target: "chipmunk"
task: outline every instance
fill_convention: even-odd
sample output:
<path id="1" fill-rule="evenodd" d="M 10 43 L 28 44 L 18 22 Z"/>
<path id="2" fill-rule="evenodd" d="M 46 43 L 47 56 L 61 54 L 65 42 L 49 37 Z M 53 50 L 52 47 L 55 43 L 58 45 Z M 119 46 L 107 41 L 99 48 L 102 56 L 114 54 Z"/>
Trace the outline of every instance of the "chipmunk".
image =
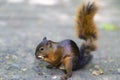
<path id="1" fill-rule="evenodd" d="M 87 64 L 89 63 L 92 58 L 92 55 L 89 53 L 96 50 L 97 46 L 96 47 L 96 43 L 98 36 L 98 32 L 95 24 L 93 19 L 98 9 L 98 8 L 95 2 L 94 1 L 92 2 L 88 2 L 87 4 L 83 3 L 78 7 L 75 17 L 75 31 L 77 35 L 77 37 L 84 40 L 80 48 L 79 48 L 73 40 L 69 40 L 69 39 L 61 41 L 62 42 L 55 42 L 51 40 L 48 40 L 45 36 L 43 39 L 40 43 L 36 48 L 36 50 L 35 55 L 37 59 L 40 59 L 47 62 L 52 66 L 59 68 L 62 64 L 64 67 L 66 72 L 62 77 L 61 75 L 61 80 L 65 80 L 70 77 L 72 76 L 72 71 L 77 70 L 83 67 Z"/>

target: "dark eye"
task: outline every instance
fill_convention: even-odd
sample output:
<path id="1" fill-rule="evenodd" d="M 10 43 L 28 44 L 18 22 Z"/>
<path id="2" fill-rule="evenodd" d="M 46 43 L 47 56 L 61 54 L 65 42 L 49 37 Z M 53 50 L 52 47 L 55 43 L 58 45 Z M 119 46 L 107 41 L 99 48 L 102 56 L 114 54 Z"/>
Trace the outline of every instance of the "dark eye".
<path id="1" fill-rule="evenodd" d="M 43 51 L 45 49 L 42 47 L 38 50 Z"/>

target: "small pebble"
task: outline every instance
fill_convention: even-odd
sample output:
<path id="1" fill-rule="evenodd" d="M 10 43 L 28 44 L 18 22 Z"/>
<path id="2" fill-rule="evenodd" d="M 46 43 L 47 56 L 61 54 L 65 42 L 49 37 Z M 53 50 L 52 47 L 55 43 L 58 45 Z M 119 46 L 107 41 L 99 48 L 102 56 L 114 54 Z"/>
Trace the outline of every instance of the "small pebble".
<path id="1" fill-rule="evenodd" d="M 19 69 L 19 65 L 17 64 L 9 64 L 6 68 L 6 70 L 12 70 Z"/>
<path id="2" fill-rule="evenodd" d="M 57 76 L 53 76 L 52 79 L 57 79 Z"/>
<path id="3" fill-rule="evenodd" d="M 92 75 L 97 76 L 103 74 L 103 70 L 101 69 L 97 69 L 99 70 L 94 70 L 92 71 Z"/>
<path id="4" fill-rule="evenodd" d="M 38 75 L 44 75 L 44 73 L 40 72 L 38 72 Z"/>
<path id="5" fill-rule="evenodd" d="M 112 63 L 113 61 L 114 63 L 114 59 L 109 59 L 108 62 Z"/>
<path id="6" fill-rule="evenodd" d="M 38 66 L 34 66 L 32 69 L 36 72 L 40 72 L 40 70 Z"/>
<path id="7" fill-rule="evenodd" d="M 5 56 L 5 59 L 9 59 L 10 58 L 7 54 L 7 56 Z"/>
<path id="8" fill-rule="evenodd" d="M 12 58 L 16 60 L 19 58 L 15 55 L 12 55 Z"/>
<path id="9" fill-rule="evenodd" d="M 93 69 L 89 69 L 90 73 L 92 70 Z"/>
<path id="10" fill-rule="evenodd" d="M 99 65 L 95 65 L 94 68 L 99 69 L 101 67 Z"/>
<path id="11" fill-rule="evenodd" d="M 20 70 L 25 71 L 27 70 L 27 68 L 23 68 Z"/>
<path id="12" fill-rule="evenodd" d="M 95 76 L 97 76 L 103 74 L 103 70 L 101 69 L 99 65 L 95 65 L 94 68 L 96 69 L 92 70 L 93 69 L 89 70 L 93 73 L 90 73 Z"/>

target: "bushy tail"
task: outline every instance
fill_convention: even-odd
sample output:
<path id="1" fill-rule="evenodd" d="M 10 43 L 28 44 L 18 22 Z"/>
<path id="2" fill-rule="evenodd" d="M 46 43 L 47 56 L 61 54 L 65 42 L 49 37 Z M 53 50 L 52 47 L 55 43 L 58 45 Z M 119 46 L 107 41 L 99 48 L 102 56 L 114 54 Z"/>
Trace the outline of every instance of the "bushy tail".
<path id="1" fill-rule="evenodd" d="M 97 33 L 98 35 L 96 27 L 94 23 L 94 19 L 93 21 L 94 16 L 96 13 L 98 9 L 97 5 L 96 5 L 95 1 L 91 1 L 93 2 L 89 1 L 87 4 L 83 3 L 78 7 L 75 17 L 75 25 L 76 35 L 80 38 L 86 40 L 90 38 L 91 37 L 95 39 L 97 39 Z"/>
<path id="2" fill-rule="evenodd" d="M 96 41 L 98 37 L 98 32 L 95 24 L 93 18 L 94 20 L 94 17 L 98 9 L 97 5 L 96 5 L 95 1 L 89 1 L 86 5 L 84 2 L 78 7 L 75 17 L 75 27 L 77 38 L 78 36 L 81 40 L 82 39 L 86 41 L 81 45 L 80 49 L 81 59 L 81 63 L 82 61 L 81 65 L 84 65 L 88 63 L 89 57 L 86 57 L 91 55 L 89 53 L 92 51 L 96 50 Z"/>
<path id="3" fill-rule="evenodd" d="M 98 9 L 97 5 L 96 5 L 95 1 L 89 1 L 87 4 L 83 3 L 78 7 L 75 17 L 75 25 L 76 35 L 80 38 L 85 40 L 86 42 L 83 44 L 86 45 L 86 49 L 89 50 L 87 49 L 94 50 L 96 49 L 96 46 L 95 41 L 96 41 L 98 36 L 98 32 L 95 24 L 93 18 L 94 20 L 94 15 L 95 15 Z"/>

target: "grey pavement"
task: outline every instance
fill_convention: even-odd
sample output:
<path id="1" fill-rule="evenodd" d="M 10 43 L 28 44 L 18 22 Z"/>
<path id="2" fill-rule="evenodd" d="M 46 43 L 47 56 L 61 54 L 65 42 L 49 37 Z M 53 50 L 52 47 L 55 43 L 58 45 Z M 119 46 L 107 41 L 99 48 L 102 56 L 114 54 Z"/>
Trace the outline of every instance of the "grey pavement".
<path id="1" fill-rule="evenodd" d="M 56 69 L 48 69 L 44 66 L 48 63 L 36 60 L 34 54 L 36 45 L 41 41 L 44 36 L 49 37 L 47 38 L 57 42 L 66 39 L 71 39 L 73 40 L 78 44 L 83 41 L 76 38 L 75 35 L 73 25 L 74 27 L 74 15 L 76 8 L 79 4 L 80 0 L 77 1 L 73 0 L 0 0 L 0 80 L 59 80 L 60 76 L 64 73 L 60 70 Z M 120 22 L 120 10 L 119 12 L 120 7 L 119 5 L 120 1 L 118 0 L 105 0 L 107 1 L 101 0 L 97 0 L 99 5 L 100 5 L 100 9 L 98 13 L 95 18 L 95 21 L 97 25 L 99 30 L 98 49 L 98 50 L 92 53 L 94 57 L 91 63 L 83 69 L 76 71 L 73 72 L 73 76 L 68 80 L 120 80 Z M 117 29 L 118 30 L 107 31 L 103 29 L 101 29 L 102 23 L 106 23 L 116 25 Z M 102 74 L 95 76 L 91 73 L 96 69 L 96 66 L 103 70 L 103 74 Z"/>

